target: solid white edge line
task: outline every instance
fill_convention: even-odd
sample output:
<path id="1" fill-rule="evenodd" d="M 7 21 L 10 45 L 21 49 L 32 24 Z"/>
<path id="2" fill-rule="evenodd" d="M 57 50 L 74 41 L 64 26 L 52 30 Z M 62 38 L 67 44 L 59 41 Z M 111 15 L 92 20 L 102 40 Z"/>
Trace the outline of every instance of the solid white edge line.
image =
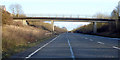
<path id="1" fill-rule="evenodd" d="M 67 36 L 66 37 L 68 41 L 68 44 L 70 48 L 71 55 L 73 59 L 74 60 L 75 60 L 75 58 L 72 48 L 70 44 L 70 42 Z"/>
<path id="2" fill-rule="evenodd" d="M 118 49 L 120 50 L 120 48 L 115 46 L 113 46 L 113 48 Z"/>
<path id="3" fill-rule="evenodd" d="M 50 43 L 54 41 L 54 40 L 60 36 L 60 35 L 56 37 L 47 43 L 45 44 L 41 47 L 36 50 L 32 53 L 26 57 L 24 58 L 28 59 L 29 58 L 39 51 Z"/>

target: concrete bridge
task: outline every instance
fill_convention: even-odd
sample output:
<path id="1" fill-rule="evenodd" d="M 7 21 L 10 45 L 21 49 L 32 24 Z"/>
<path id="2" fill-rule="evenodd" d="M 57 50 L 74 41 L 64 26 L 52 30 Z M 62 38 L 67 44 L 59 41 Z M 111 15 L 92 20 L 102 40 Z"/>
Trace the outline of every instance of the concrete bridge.
<path id="1" fill-rule="evenodd" d="M 20 21 L 24 24 L 22 25 L 27 25 L 27 21 L 30 20 L 34 21 L 32 20 L 36 21 L 37 20 L 50 21 L 51 21 L 51 22 L 53 29 L 54 32 L 54 21 L 63 21 L 76 22 L 92 22 L 93 24 L 93 32 L 96 33 L 97 33 L 97 25 L 96 27 L 97 23 L 95 22 L 107 22 L 107 23 L 111 22 L 115 22 L 117 20 L 115 19 L 109 19 L 95 18 L 82 18 L 68 17 L 14 17 L 13 20 L 16 21 Z"/>

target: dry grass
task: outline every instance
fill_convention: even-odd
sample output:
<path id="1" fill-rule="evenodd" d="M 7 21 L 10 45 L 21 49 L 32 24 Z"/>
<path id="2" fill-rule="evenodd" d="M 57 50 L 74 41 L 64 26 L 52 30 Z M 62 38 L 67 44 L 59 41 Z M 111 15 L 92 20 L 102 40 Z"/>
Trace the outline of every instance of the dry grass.
<path id="1" fill-rule="evenodd" d="M 55 25 L 55 30 L 56 34 L 60 34 L 68 31 L 67 30 L 67 29 L 60 28 L 56 26 Z"/>
<path id="2" fill-rule="evenodd" d="M 14 54 L 22 51 L 25 50 L 25 49 L 33 46 L 37 44 L 35 43 L 38 43 L 44 39 L 49 37 L 53 35 L 54 34 L 50 34 L 49 27 L 49 26 L 45 29 L 41 27 L 42 28 L 38 27 L 28 26 L 23 26 L 22 23 L 18 22 L 14 22 L 11 16 L 9 15 L 12 14 L 6 11 L 2 11 L 2 25 L 3 23 L 2 30 L 2 54 L 3 58 L 9 57 Z M 42 23 L 41 26 L 45 26 L 49 24 Z M 47 29 L 49 30 L 46 30 Z"/>
<path id="3" fill-rule="evenodd" d="M 74 31 L 73 29 L 73 32 L 78 33 L 82 33 L 89 34 L 98 35 L 108 37 L 116 38 L 120 38 L 120 34 L 117 32 L 116 27 L 114 23 L 110 24 L 108 23 L 97 23 L 97 33 L 95 34 L 93 32 L 93 24 L 92 23 L 85 26 L 82 26 L 78 28 L 77 27 Z M 111 27 L 111 28 L 110 29 L 110 27 Z"/>
<path id="4" fill-rule="evenodd" d="M 3 53 L 3 57 L 8 57 L 13 54 L 24 50 L 26 49 L 23 49 L 29 46 L 27 45 L 33 43 L 42 39 L 50 36 L 50 34 L 48 35 L 45 34 L 49 32 L 47 31 L 42 29 L 34 28 L 36 27 L 26 26 L 22 26 L 8 25 L 4 25 L 3 28 L 3 32 L 2 33 L 3 37 L 2 42 Z"/>
<path id="5" fill-rule="evenodd" d="M 32 26 L 23 26 L 22 23 L 13 21 L 11 15 L 10 17 L 10 13 L 6 11 L 3 11 L 2 14 L 2 25 L 3 23 L 2 30 L 2 54 L 3 58 L 5 58 L 9 57 L 14 54 L 22 51 L 33 46 L 34 46 L 45 39 L 52 36 L 53 34 L 51 33 L 52 29 L 52 25 L 48 23 L 38 22 L 37 22 L 31 25 L 34 25 Z M 55 27 L 57 33 L 58 32 L 63 32 L 63 29 L 59 28 L 60 27 Z"/>
<path id="6" fill-rule="evenodd" d="M 47 30 L 51 32 L 53 27 L 52 26 L 51 24 L 42 22 L 29 22 L 31 26 L 32 25 L 33 25 L 37 27 L 42 28 L 42 29 Z M 55 29 L 54 33 L 55 32 L 58 34 L 62 33 L 67 32 L 67 30 L 59 27 L 57 26 L 56 25 L 54 29 Z"/>

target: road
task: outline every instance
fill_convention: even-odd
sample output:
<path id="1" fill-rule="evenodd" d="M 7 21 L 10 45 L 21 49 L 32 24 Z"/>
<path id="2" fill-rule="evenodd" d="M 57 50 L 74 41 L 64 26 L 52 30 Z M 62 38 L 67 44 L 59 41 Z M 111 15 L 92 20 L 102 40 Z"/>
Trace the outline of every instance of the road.
<path id="1" fill-rule="evenodd" d="M 98 59 L 107 60 L 112 60 L 118 58 L 120 57 L 119 53 L 120 49 L 119 46 L 120 48 L 119 42 L 120 44 L 120 40 L 116 38 L 100 37 L 101 36 L 87 35 L 83 34 L 71 33 L 65 33 L 63 34 L 62 34 L 51 40 L 44 44 L 34 51 L 25 57 L 26 59 L 27 60 L 32 59 L 36 60 L 34 59 L 46 59 L 51 60 L 49 59 L 54 60 L 52 59 L 59 60 L 57 59 L 64 60 L 62 59 L 69 60 L 91 60 L 89 59 L 94 60 L 100 60 Z"/>

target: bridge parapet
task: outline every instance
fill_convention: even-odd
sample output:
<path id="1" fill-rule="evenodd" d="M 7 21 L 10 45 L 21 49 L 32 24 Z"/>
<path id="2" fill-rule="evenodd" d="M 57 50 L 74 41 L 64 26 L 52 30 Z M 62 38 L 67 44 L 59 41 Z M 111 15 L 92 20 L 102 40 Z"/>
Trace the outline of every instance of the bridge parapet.
<path id="1" fill-rule="evenodd" d="M 76 14 L 78 15 L 66 14 L 26 14 L 27 17 L 54 17 L 58 18 L 56 17 L 69 18 L 96 18 L 96 17 L 88 15 L 82 15 Z"/>

